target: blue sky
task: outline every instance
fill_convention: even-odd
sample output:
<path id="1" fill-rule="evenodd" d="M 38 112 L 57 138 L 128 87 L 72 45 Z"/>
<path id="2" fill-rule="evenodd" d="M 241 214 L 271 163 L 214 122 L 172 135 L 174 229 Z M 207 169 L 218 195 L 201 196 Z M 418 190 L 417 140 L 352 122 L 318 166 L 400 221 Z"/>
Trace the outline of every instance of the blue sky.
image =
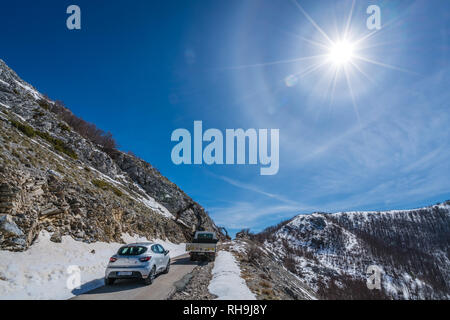
<path id="1" fill-rule="evenodd" d="M 60 99 L 79 116 L 113 133 L 124 151 L 130 150 L 152 164 L 206 208 L 217 223 L 234 230 L 247 226 L 256 231 L 298 214 L 317 211 L 364 210 L 412 208 L 450 199 L 450 161 L 449 21 L 450 3 L 446 1 L 357 1 L 347 29 L 352 42 L 373 33 L 366 28 L 367 6 L 377 4 L 381 9 L 382 29 L 366 38 L 358 47 L 358 69 L 352 65 L 348 70 L 348 80 L 341 71 L 334 81 L 332 65 L 326 64 L 307 74 L 308 68 L 323 61 L 323 57 L 287 62 L 294 59 L 322 54 L 325 50 L 316 43 L 328 45 L 326 38 L 292 1 L 231 0 L 227 1 L 76 1 L 12 1 L 0 5 L 0 57 L 24 79 L 54 99 Z M 202 120 L 204 128 L 269 128 L 280 128 L 280 170 L 276 176 L 259 176 L 259 166 L 175 166 L 171 160 L 171 133 L 178 128 L 193 130 L 194 120 Z M 344 34 L 353 1 L 299 1 L 300 6 L 333 42 Z M 82 13 L 82 31 L 69 31 L 66 27 L 66 8 L 72 4 L 80 5 Z M 295 79 L 286 86 L 286 79 Z"/>

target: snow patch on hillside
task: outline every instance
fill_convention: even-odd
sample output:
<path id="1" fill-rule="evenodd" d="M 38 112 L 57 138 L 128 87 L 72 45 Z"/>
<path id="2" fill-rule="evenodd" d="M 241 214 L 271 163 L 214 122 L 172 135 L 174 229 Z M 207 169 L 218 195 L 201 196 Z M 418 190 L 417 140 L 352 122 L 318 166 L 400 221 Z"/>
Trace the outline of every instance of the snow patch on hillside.
<path id="1" fill-rule="evenodd" d="M 134 182 L 134 186 L 139 189 L 142 193 L 146 195 L 147 198 L 143 197 L 143 196 L 139 198 L 139 202 L 140 200 L 144 205 L 153 210 L 154 210 L 159 213 L 168 218 L 175 219 L 175 218 L 170 212 L 167 208 L 158 202 L 147 193 L 139 184 L 135 183 Z"/>
<path id="2" fill-rule="evenodd" d="M 10 106 L 6 105 L 7 104 L 0 103 L 0 105 L 8 109 L 10 109 Z"/>
<path id="3" fill-rule="evenodd" d="M 167 208 L 158 202 L 152 197 L 141 187 L 136 183 L 132 184 L 141 191 L 145 196 L 138 195 L 138 199 L 126 191 L 126 186 L 120 181 L 116 179 L 125 179 L 125 175 L 117 175 L 115 180 L 112 178 L 104 174 L 98 170 L 91 166 L 90 169 L 98 174 L 105 180 L 113 184 L 126 194 L 131 198 L 137 202 L 141 202 L 145 206 L 155 212 L 161 215 L 170 219 L 176 219 L 170 212 Z"/>
<path id="4" fill-rule="evenodd" d="M 246 284 L 244 279 L 241 278 L 240 273 L 240 269 L 236 260 L 230 252 L 226 251 L 219 251 L 212 272 L 213 277 L 209 285 L 208 290 L 213 294 L 218 296 L 217 300 L 256 300 L 255 296 L 249 289 Z"/>
<path id="5" fill-rule="evenodd" d="M 64 236 L 61 243 L 55 243 L 50 241 L 51 234 L 43 230 L 36 242 L 26 252 L 18 252 L 0 251 L 0 299 L 32 299 L 36 300 L 45 299 L 67 299 L 96 288 L 102 286 L 105 269 L 109 259 L 123 244 L 98 242 L 90 244 L 76 241 L 69 236 Z M 71 266 L 77 266 L 81 273 L 81 288 L 72 290 L 67 287 L 67 282 L 70 276 L 67 269 Z M 174 257 L 185 253 L 185 244 L 174 244 L 168 241 L 152 240 L 161 244 L 166 249 L 170 250 L 169 256 Z M 148 242 L 148 239 L 125 234 L 121 237 L 126 243 L 141 242 Z"/>
<path id="6" fill-rule="evenodd" d="M 22 83 L 16 80 L 14 80 L 16 83 L 32 95 L 36 100 L 41 98 L 42 96 L 34 89 L 27 85 L 22 84 Z"/>

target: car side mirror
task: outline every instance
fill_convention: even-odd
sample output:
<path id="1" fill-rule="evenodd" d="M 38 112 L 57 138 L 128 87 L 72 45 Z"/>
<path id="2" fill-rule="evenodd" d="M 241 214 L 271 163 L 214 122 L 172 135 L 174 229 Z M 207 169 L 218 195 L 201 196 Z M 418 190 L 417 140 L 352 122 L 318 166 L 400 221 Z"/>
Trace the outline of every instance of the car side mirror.
<path id="1" fill-rule="evenodd" d="M 171 251 L 167 250 L 163 253 L 166 255 Z"/>

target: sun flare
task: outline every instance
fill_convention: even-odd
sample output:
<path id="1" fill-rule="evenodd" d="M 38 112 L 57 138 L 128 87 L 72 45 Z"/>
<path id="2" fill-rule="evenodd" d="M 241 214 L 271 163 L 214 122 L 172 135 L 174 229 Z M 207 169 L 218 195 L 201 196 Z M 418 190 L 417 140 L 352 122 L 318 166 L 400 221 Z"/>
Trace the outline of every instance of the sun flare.
<path id="1" fill-rule="evenodd" d="M 387 63 L 381 60 L 378 61 L 365 55 L 367 48 L 380 46 L 383 44 L 371 44 L 367 41 L 380 32 L 378 29 L 365 34 L 358 36 L 359 32 L 356 32 L 352 27 L 352 18 L 357 0 L 353 0 L 348 16 L 343 25 L 335 29 L 334 38 L 326 32 L 322 28 L 303 8 L 299 3 L 299 0 L 291 0 L 292 2 L 302 14 L 311 24 L 317 32 L 317 38 L 306 38 L 301 35 L 292 34 L 298 39 L 319 49 L 314 55 L 296 57 L 284 60 L 279 60 L 235 67 L 233 69 L 251 68 L 258 67 L 266 67 L 281 64 L 290 64 L 306 62 L 304 66 L 286 75 L 283 82 L 284 85 L 289 88 L 298 85 L 299 79 L 314 73 L 324 72 L 320 83 L 325 84 L 325 90 L 320 91 L 329 98 L 329 106 L 333 103 L 334 98 L 338 81 L 343 81 L 347 83 L 349 97 L 359 119 L 356 93 L 358 93 L 353 84 L 357 82 L 363 84 L 374 84 L 375 82 L 371 75 L 364 70 L 366 65 L 371 65 L 407 73 L 411 71 Z M 362 76 L 369 81 L 361 82 L 356 79 L 355 76 Z"/>
<path id="2" fill-rule="evenodd" d="M 333 44 L 330 48 L 328 57 L 330 62 L 331 62 L 337 66 L 342 66 L 352 61 L 353 57 L 354 57 L 355 47 L 351 42 L 347 41 L 343 41 L 337 42 Z"/>

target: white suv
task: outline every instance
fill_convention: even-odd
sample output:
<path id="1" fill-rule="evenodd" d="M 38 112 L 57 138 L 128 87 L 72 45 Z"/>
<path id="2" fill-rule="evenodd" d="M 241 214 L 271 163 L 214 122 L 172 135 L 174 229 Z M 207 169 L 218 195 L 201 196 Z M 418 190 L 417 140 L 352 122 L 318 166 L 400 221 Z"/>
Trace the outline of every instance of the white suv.
<path id="1" fill-rule="evenodd" d="M 158 273 L 168 273 L 170 268 L 170 262 L 169 251 L 164 249 L 160 244 L 154 243 L 137 243 L 122 246 L 115 255 L 111 257 L 105 272 L 105 285 L 112 285 L 116 279 L 143 279 L 145 284 L 150 285 Z"/>

